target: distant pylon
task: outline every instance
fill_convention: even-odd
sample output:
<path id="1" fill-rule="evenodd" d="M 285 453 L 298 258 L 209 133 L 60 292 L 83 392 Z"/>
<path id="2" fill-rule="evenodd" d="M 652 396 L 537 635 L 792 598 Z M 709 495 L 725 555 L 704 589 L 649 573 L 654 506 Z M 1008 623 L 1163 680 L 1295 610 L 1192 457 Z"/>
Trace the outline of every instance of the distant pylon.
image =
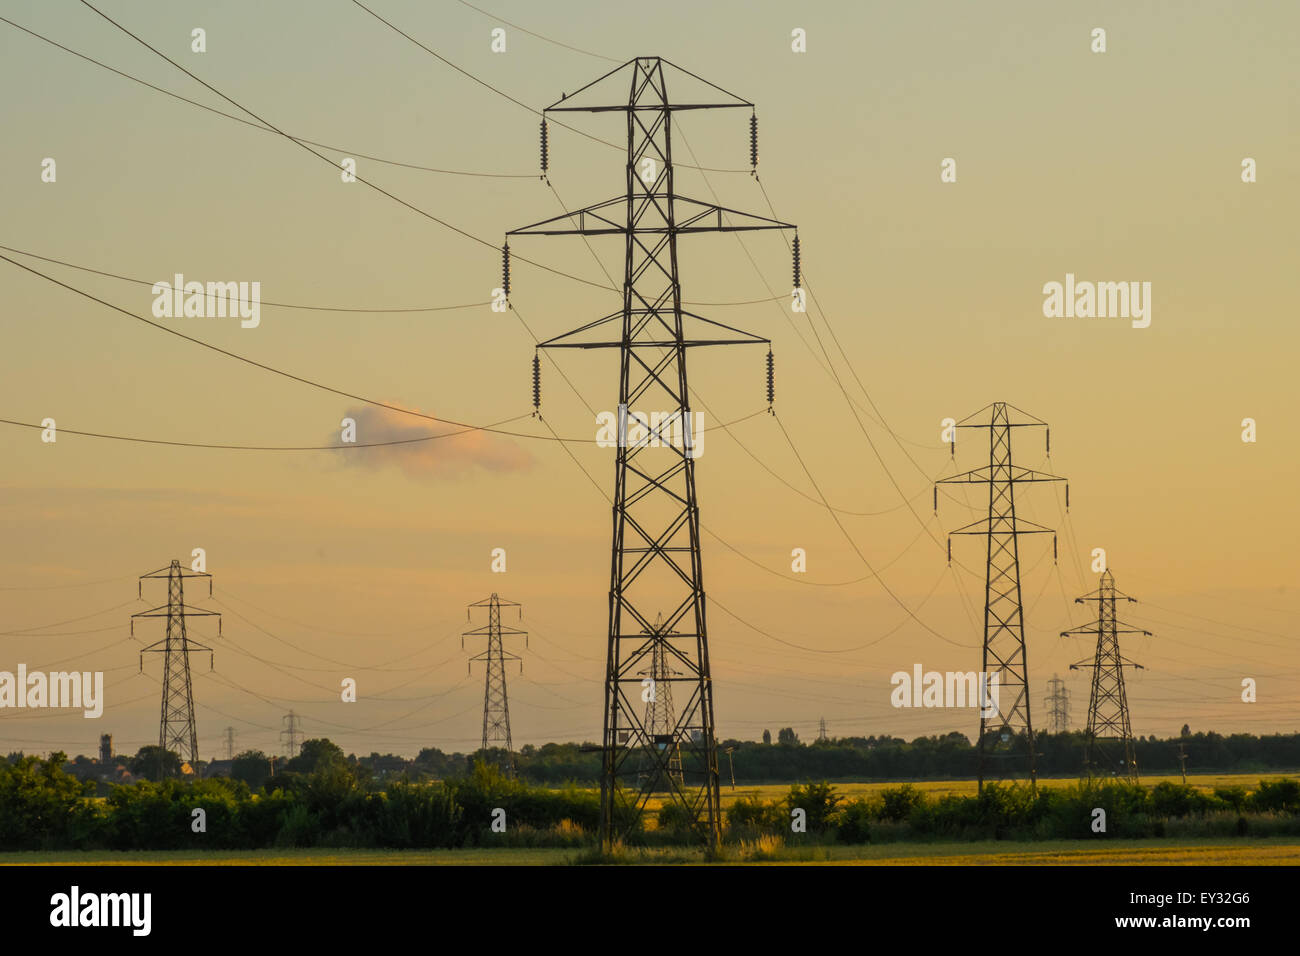
<path id="1" fill-rule="evenodd" d="M 1053 678 L 1048 681 L 1048 695 L 1045 700 L 1048 712 L 1048 725 L 1050 733 L 1062 733 L 1069 730 L 1069 692 L 1063 680 L 1054 674 Z"/>
<path id="2" fill-rule="evenodd" d="M 301 739 L 303 735 L 301 724 L 301 718 L 291 711 L 281 719 L 286 728 L 280 731 L 280 737 L 287 740 L 284 745 L 284 753 L 287 759 L 293 759 L 299 756 L 301 748 Z"/>
<path id="3" fill-rule="evenodd" d="M 979 790 L 991 774 L 1002 780 L 1017 776 L 1024 767 L 1031 785 L 1036 785 L 1036 758 L 1032 723 L 1020 575 L 1019 536 L 1050 532 L 1055 537 L 1055 531 L 1017 516 L 1014 489 L 1019 483 L 1066 481 L 1059 477 L 1014 465 L 1012 458 L 1012 433 L 1018 427 L 1048 427 L 1046 423 L 1004 402 L 996 402 L 955 424 L 955 428 L 981 428 L 989 430 L 989 465 L 939 480 L 935 488 L 935 510 L 937 515 L 939 483 L 988 485 L 988 515 L 949 534 L 981 535 L 987 538 L 986 589 L 982 676 L 991 681 L 997 675 L 997 714 L 992 715 L 982 706 L 978 747 Z M 951 536 L 947 546 L 951 562 Z M 1050 431 L 1046 446 L 1050 455 Z M 1066 485 L 1066 509 L 1070 499 Z"/>
<path id="4" fill-rule="evenodd" d="M 665 630 L 661 612 L 652 627 L 642 632 L 650 635 L 653 642 L 650 668 L 637 672 L 648 680 L 642 680 L 642 696 L 646 701 L 644 726 L 654 742 L 657 754 L 643 753 L 639 776 L 643 791 L 680 790 L 683 785 L 681 757 L 681 741 L 677 731 L 672 692 L 672 680 L 682 675 L 667 664 L 665 636 L 678 632 Z"/>
<path id="5" fill-rule="evenodd" d="M 234 756 L 234 744 L 236 732 L 232 725 L 225 728 L 225 737 L 226 759 L 233 760 Z"/>
<path id="6" fill-rule="evenodd" d="M 1151 632 L 1130 627 L 1117 620 L 1116 604 L 1121 599 L 1135 604 L 1137 600 L 1115 589 L 1113 573 L 1108 569 L 1101 573 L 1100 587 L 1089 594 L 1076 599 L 1076 603 L 1099 602 L 1098 620 L 1062 633 L 1062 637 L 1096 633 L 1097 642 L 1094 658 L 1069 665 L 1072 669 L 1091 668 L 1093 672 L 1085 748 L 1085 771 L 1088 775 L 1119 776 L 1137 784 L 1138 772 L 1123 673 L 1124 666 L 1142 667 L 1120 655 L 1118 634 L 1140 634 L 1151 637 Z"/>
<path id="7" fill-rule="evenodd" d="M 684 810 L 698 839 L 712 848 L 720 843 L 722 817 L 714 713 L 714 683 L 710 669 L 695 468 L 701 444 L 692 437 L 697 428 L 687 371 L 687 352 L 708 345 L 770 344 L 768 340 L 690 312 L 684 307 L 679 268 L 681 237 L 704 233 L 794 229 L 792 225 L 683 196 L 676 188 L 673 143 L 678 118 L 687 110 L 754 108 L 753 104 L 656 56 L 640 56 L 546 107 L 545 113 L 615 113 L 626 128 L 626 153 L 621 164 L 626 189 L 614 198 L 509 232 L 508 236 L 611 236 L 623 244 L 624 261 L 619 310 L 538 344 L 540 348 L 617 349 L 619 354 L 618 421 L 612 496 L 613 524 L 604 692 L 601 795 L 601 847 L 608 852 L 617 840 L 634 837 L 650 795 L 634 783 L 644 756 L 657 757 L 656 743 L 643 722 L 639 675 L 657 642 L 645 639 L 655 608 L 665 608 L 667 626 L 679 635 L 662 643 L 668 657 L 681 672 L 676 723 L 681 744 L 684 787 L 671 792 L 671 801 Z"/>
<path id="8" fill-rule="evenodd" d="M 462 634 L 462 648 L 465 636 L 487 636 L 488 644 L 484 652 L 470 659 L 468 663 L 471 670 L 473 661 L 482 661 L 486 663 L 483 724 L 481 748 L 485 753 L 492 746 L 504 746 L 506 753 L 505 771 L 513 776 L 514 765 L 505 669 L 505 660 L 519 661 L 522 673 L 522 658 L 504 651 L 503 635 L 523 635 L 527 646 L 527 632 L 501 626 L 501 607 L 521 607 L 518 603 L 500 600 L 494 592 L 488 599 L 471 604 L 469 608 L 488 607 L 488 625 Z"/>
<path id="9" fill-rule="evenodd" d="M 819 730 L 817 740 L 820 742 L 824 742 L 829 740 L 827 729 L 826 721 L 824 717 L 819 719 Z"/>
<path id="10" fill-rule="evenodd" d="M 211 574 L 183 569 L 179 561 L 174 559 L 168 567 L 140 576 L 138 583 L 138 596 L 142 596 L 142 582 L 146 579 L 166 579 L 168 583 L 168 603 L 131 616 L 131 635 L 136 618 L 166 618 L 166 633 L 164 638 L 140 650 L 141 672 L 144 653 L 164 653 L 159 740 L 159 776 L 162 771 L 162 751 L 170 750 L 192 765 L 199 759 L 189 654 L 192 650 L 209 651 L 211 667 L 212 648 L 188 638 L 186 621 L 188 617 L 217 616 L 220 636 L 221 613 L 187 606 L 184 602 L 183 582 L 185 578 L 208 578 L 211 597 Z"/>

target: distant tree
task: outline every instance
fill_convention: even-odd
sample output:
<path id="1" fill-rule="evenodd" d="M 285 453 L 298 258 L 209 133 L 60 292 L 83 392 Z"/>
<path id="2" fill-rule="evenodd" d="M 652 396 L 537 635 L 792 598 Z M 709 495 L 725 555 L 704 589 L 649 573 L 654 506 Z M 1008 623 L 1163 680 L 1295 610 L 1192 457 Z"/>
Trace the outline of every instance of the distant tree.
<path id="1" fill-rule="evenodd" d="M 1185 723 L 1182 727 L 1180 733 L 1180 737 L 1187 737 L 1191 736 L 1191 733 L 1189 725 Z"/>
<path id="2" fill-rule="evenodd" d="M 347 759 L 342 750 L 337 745 L 325 738 L 306 740 L 302 745 L 299 755 L 285 763 L 285 771 L 308 774 L 327 766 L 347 764 Z"/>
<path id="3" fill-rule="evenodd" d="M 270 777 L 271 769 L 270 759 L 263 752 L 256 750 L 250 750 L 237 755 L 232 762 L 231 771 L 231 778 L 244 781 L 251 789 L 256 790 L 261 788 L 263 783 Z"/>
<path id="4" fill-rule="evenodd" d="M 796 732 L 790 727 L 779 729 L 778 736 L 778 744 L 785 746 L 796 746 L 799 742 Z"/>
<path id="5" fill-rule="evenodd" d="M 163 749 L 155 745 L 148 745 L 141 748 L 130 762 L 128 766 L 129 771 L 135 776 L 155 781 L 179 776 L 181 768 L 181 761 L 179 755 L 173 751 Z"/>
<path id="6" fill-rule="evenodd" d="M 762 740 L 763 744 L 767 745 L 771 745 L 772 741 L 770 730 L 764 729 L 762 735 Z"/>

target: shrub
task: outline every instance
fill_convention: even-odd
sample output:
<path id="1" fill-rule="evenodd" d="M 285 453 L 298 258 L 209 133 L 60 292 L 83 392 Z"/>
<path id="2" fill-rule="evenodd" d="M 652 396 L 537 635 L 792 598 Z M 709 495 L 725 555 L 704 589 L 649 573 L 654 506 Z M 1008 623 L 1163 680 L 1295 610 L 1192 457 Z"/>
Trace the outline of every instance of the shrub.
<path id="1" fill-rule="evenodd" d="M 908 783 L 900 787 L 882 789 L 878 795 L 881 802 L 878 813 L 878 819 L 892 821 L 904 821 L 910 816 L 912 809 L 925 802 L 925 794 Z"/>
<path id="2" fill-rule="evenodd" d="M 802 785 L 794 785 L 785 799 L 786 808 L 792 812 L 796 809 L 805 810 L 808 833 L 822 833 L 835 824 L 839 805 L 843 799 L 830 784 L 824 782 Z"/>
<path id="3" fill-rule="evenodd" d="M 726 819 L 729 828 L 735 831 L 747 831 L 757 833 L 782 833 L 788 825 L 788 819 L 781 804 L 764 802 L 756 798 L 742 798 L 736 800 L 726 812 Z"/>
<path id="4" fill-rule="evenodd" d="M 837 837 L 842 843 L 858 844 L 870 842 L 870 824 L 874 819 L 878 819 L 876 809 L 870 801 L 861 799 L 849 803 L 841 810 L 837 832 Z"/>
<path id="5" fill-rule="evenodd" d="M 1300 812 L 1300 782 L 1286 777 L 1275 781 L 1261 781 L 1250 800 L 1251 809 L 1261 812 Z"/>

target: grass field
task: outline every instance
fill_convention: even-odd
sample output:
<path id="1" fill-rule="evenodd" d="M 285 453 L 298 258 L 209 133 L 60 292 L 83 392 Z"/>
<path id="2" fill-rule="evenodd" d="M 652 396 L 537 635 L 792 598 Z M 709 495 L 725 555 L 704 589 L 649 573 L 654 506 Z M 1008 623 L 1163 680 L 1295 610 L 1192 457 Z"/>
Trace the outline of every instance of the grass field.
<path id="1" fill-rule="evenodd" d="M 1300 841 L 1283 839 L 1183 841 L 1166 839 L 1103 843 L 1083 841 L 896 844 L 869 846 L 790 847 L 775 851 L 774 858 L 763 863 L 813 865 L 1281 865 L 1300 866 Z M 563 865 L 574 861 L 577 851 L 564 849 L 387 850 L 290 850 L 195 852 L 42 852 L 0 854 L 0 866 L 36 865 L 113 866 L 117 865 L 326 866 L 373 865 L 472 866 L 495 865 Z M 705 862 L 698 851 L 675 849 L 633 854 L 624 862 L 656 864 Z"/>

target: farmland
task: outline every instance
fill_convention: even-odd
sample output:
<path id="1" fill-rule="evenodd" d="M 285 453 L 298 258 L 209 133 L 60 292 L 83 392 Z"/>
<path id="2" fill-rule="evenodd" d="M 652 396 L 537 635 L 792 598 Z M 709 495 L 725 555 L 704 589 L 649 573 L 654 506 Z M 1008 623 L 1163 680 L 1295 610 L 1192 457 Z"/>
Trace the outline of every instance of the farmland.
<path id="1" fill-rule="evenodd" d="M 749 861 L 734 855 L 719 862 L 790 863 L 808 865 L 1195 865 L 1300 865 L 1300 840 L 1270 838 L 1254 840 L 1132 840 L 1111 843 L 1080 841 L 1027 842 L 1003 841 L 952 843 L 790 847 L 775 850 L 768 859 Z M 478 848 L 462 850 L 394 850 L 282 849 L 259 851 L 221 851 L 37 852 L 0 854 L 0 866 L 25 865 L 125 866 L 135 865 L 260 866 L 420 866 L 565 865 L 577 861 L 578 853 L 567 849 Z M 620 862 L 662 864 L 704 864 L 700 851 L 676 849 L 627 854 Z"/>

